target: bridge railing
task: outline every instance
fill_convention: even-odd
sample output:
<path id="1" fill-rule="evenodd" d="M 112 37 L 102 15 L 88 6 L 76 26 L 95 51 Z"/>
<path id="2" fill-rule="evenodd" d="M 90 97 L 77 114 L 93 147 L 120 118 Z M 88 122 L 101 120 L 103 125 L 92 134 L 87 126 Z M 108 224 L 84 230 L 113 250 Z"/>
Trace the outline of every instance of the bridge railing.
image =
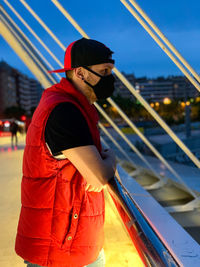
<path id="1" fill-rule="evenodd" d="M 108 184 L 110 192 L 117 209 L 136 248 L 145 266 L 163 267 L 182 266 L 198 266 L 200 263 L 200 246 L 191 237 L 167 212 L 152 198 L 150 194 L 146 191 L 136 182 L 119 166 L 117 168 L 116 176 L 111 179 Z"/>

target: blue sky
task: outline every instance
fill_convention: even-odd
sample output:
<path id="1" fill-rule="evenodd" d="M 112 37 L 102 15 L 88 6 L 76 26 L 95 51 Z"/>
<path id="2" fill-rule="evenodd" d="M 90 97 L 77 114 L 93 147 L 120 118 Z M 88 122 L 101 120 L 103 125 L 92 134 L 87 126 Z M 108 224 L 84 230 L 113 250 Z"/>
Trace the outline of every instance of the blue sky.
<path id="1" fill-rule="evenodd" d="M 121 71 L 128 73 L 134 73 L 137 77 L 146 76 L 151 77 L 173 75 L 181 75 L 180 70 L 171 61 L 146 32 L 142 27 L 128 11 L 119 0 L 103 0 L 99 1 L 95 0 L 60 0 L 60 2 L 87 33 L 92 38 L 103 42 L 115 52 L 113 56 L 116 61 L 116 67 Z M 196 71 L 200 74 L 200 18 L 199 14 L 200 8 L 200 1 L 196 0 L 138 0 L 137 2 L 166 36 L 175 46 Z M 65 18 L 50 0 L 25 0 L 37 13 L 62 42 L 66 46 L 71 42 L 82 37 Z M 41 38 L 51 49 L 61 61 L 63 61 L 64 53 L 45 31 L 42 28 L 18 0 L 9 0 L 9 1 L 38 34 Z M 0 58 L 6 61 L 11 65 L 19 69 L 24 73 L 32 77 L 31 73 L 19 58 L 12 50 L 2 37 L 0 37 Z M 21 23 L 2 0 L 2 5 L 29 38 L 39 49 L 56 69 L 60 67 L 50 57 Z"/>

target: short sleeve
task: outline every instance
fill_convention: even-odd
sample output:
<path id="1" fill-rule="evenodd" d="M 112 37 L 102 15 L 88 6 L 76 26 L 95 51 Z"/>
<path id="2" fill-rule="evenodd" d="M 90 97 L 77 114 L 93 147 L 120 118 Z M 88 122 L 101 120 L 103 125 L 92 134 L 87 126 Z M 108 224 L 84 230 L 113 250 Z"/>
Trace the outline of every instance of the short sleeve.
<path id="1" fill-rule="evenodd" d="M 49 147 L 53 155 L 61 154 L 61 151 L 71 148 L 82 146 L 90 145 L 94 144 L 88 125 L 84 117 L 79 109 L 72 103 L 68 102 L 64 102 L 59 104 L 54 108 L 50 114 L 46 124 L 45 131 L 45 140 Z"/>

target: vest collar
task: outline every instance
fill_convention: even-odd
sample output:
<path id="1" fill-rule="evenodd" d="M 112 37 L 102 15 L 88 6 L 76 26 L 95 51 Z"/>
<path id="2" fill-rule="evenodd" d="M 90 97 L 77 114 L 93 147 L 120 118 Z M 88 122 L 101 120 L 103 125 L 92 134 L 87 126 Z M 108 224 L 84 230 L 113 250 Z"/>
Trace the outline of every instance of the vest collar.
<path id="1" fill-rule="evenodd" d="M 55 86 L 58 87 L 64 91 L 72 96 L 75 96 L 76 98 L 78 97 L 81 101 L 82 99 L 81 103 L 82 102 L 85 104 L 87 101 L 89 105 L 91 105 L 85 95 L 75 88 L 75 87 L 70 81 L 65 78 L 62 78 L 60 82 L 61 83 L 59 83 Z"/>
<path id="2" fill-rule="evenodd" d="M 94 105 L 95 104 L 90 104 L 88 100 L 85 95 L 76 89 L 72 83 L 68 80 L 64 78 L 62 78 L 60 82 L 61 83 L 56 84 L 53 90 L 56 91 L 62 92 L 63 93 L 69 95 L 77 101 L 78 101 L 81 106 L 87 111 L 89 117 L 97 124 L 99 119 L 99 117 L 96 109 Z M 51 88 L 48 88 L 51 90 L 52 86 Z"/>

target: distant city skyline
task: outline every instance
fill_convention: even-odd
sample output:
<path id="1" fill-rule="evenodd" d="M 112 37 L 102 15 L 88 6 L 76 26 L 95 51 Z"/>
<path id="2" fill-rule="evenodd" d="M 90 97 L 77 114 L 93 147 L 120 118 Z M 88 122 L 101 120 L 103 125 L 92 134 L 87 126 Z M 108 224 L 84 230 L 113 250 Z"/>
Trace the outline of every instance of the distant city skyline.
<path id="1" fill-rule="evenodd" d="M 35 79 L 28 77 L 28 75 L 25 75 L 15 68 L 9 65 L 2 61 L 0 61 L 0 117 L 10 108 L 17 107 L 25 111 L 27 114 L 31 114 L 32 110 L 38 105 L 43 89 L 40 83 Z"/>
<path id="2" fill-rule="evenodd" d="M 124 71 L 124 74 L 127 79 L 144 98 L 148 101 L 162 103 L 165 99 L 176 100 L 178 99 L 183 101 L 189 99 L 195 98 L 200 96 L 199 93 L 193 85 L 183 76 L 174 76 L 162 77 L 160 76 L 156 78 L 142 77 L 136 77 L 132 74 L 126 74 Z M 13 68 L 4 61 L 0 61 L 0 96 L 2 90 L 8 93 L 9 89 L 8 81 L 15 79 L 17 82 L 15 75 L 22 77 L 22 80 L 26 82 L 33 79 L 29 77 L 29 75 L 21 73 L 17 68 Z M 125 90 L 126 87 L 121 81 L 118 77 L 116 77 L 115 86 L 115 91 L 114 96 L 120 96 L 123 98 L 131 99 L 135 99 L 133 95 L 129 90 Z M 7 72 L 9 78 L 5 80 L 4 74 L 2 74 Z M 8 97 L 10 103 L 13 99 Z M 27 101 L 24 102 L 27 104 Z"/>
<path id="3" fill-rule="evenodd" d="M 159 76 L 178 75 L 182 75 L 181 71 L 171 61 L 146 32 L 142 27 L 130 14 L 120 1 L 109 1 L 103 0 L 99 2 L 88 0 L 83 3 L 82 1 L 68 1 L 60 0 L 60 2 L 87 33 L 92 38 L 103 42 L 115 52 L 113 56 L 116 61 L 116 67 L 127 74 L 132 73 L 137 77 L 147 76 L 149 78 L 155 78 Z M 191 0 L 189 4 L 187 0 L 168 1 L 167 4 L 158 0 L 151 0 L 151 6 L 147 0 L 136 1 L 157 25 L 198 73 L 200 73 L 200 56 L 199 52 L 200 42 L 200 22 L 199 18 L 200 2 L 195 0 Z M 74 40 L 81 38 L 80 34 L 78 33 L 50 1 L 45 0 L 43 1 L 37 0 L 33 1 L 27 0 L 26 2 L 32 7 L 62 42 L 67 45 Z M 23 18 L 27 21 L 63 63 L 64 53 L 55 43 L 41 27 L 19 1 L 8 1 L 13 5 Z M 29 76 L 34 77 L 31 73 L 2 37 L 0 37 L 0 60 L 4 60 L 10 65 L 18 69 Z M 2 5 L 23 31 L 40 50 L 56 69 L 58 66 L 38 44 L 37 42 L 10 10 L 3 1 Z M 48 13 L 43 11 L 48 10 Z"/>

